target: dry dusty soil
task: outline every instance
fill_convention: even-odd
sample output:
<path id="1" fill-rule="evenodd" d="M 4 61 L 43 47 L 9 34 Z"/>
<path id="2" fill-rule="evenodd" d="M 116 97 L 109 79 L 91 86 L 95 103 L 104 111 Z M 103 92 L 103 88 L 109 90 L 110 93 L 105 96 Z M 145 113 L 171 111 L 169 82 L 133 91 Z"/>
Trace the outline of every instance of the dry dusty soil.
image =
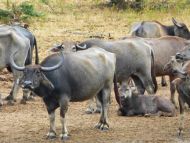
<path id="1" fill-rule="evenodd" d="M 183 138 L 178 138 L 177 134 L 179 111 L 177 117 L 121 117 L 117 115 L 117 105 L 115 101 L 112 92 L 112 102 L 109 109 L 109 119 L 110 127 L 109 131 L 100 131 L 94 128 L 94 127 L 99 120 L 99 114 L 94 114 L 88 115 L 84 112 L 86 108 L 87 102 L 77 103 L 70 103 L 69 110 L 67 116 L 68 127 L 70 134 L 70 139 L 65 142 L 69 143 L 148 143 L 146 142 L 154 143 L 158 143 L 169 142 L 173 143 L 184 142 L 190 142 L 190 115 L 189 111 L 186 111 L 185 124 L 186 129 L 184 130 L 184 134 Z M 56 115 L 56 124 L 57 138 L 53 140 L 46 140 L 46 133 L 48 132 L 49 126 L 48 113 L 47 115 L 46 109 L 42 100 L 38 97 L 36 97 L 35 101 L 31 101 L 24 105 L 20 104 L 19 102 L 21 98 L 22 92 L 21 90 L 14 106 L 9 106 L 5 104 L 1 109 L 0 114 L 0 143 L 50 143 L 48 142 L 54 143 L 61 142 L 59 135 L 61 132 L 61 126 L 59 118 L 59 109 L 57 110 Z M 4 97 L 10 92 L 11 82 L 6 79 L 11 76 L 5 72 L 3 77 L 1 75 L 0 90 Z M 159 87 L 158 95 L 165 96 L 169 99 L 169 94 L 168 87 Z"/>

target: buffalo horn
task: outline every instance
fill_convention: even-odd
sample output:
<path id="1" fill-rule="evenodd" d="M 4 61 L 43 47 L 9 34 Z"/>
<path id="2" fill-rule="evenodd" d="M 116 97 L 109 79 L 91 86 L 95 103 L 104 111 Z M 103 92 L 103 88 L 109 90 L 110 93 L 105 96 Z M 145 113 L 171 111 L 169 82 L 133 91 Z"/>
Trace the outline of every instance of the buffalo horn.
<path id="1" fill-rule="evenodd" d="M 78 49 L 84 50 L 88 48 L 87 47 L 85 43 L 84 46 L 81 46 L 77 44 L 76 47 Z"/>
<path id="2" fill-rule="evenodd" d="M 15 69 L 19 71 L 23 71 L 25 68 L 26 67 L 21 67 L 17 65 L 16 64 L 14 61 L 14 56 L 17 52 L 17 51 L 13 53 L 10 57 L 11 66 Z"/>
<path id="3" fill-rule="evenodd" d="M 41 70 L 44 71 L 52 71 L 57 69 L 62 65 L 63 61 L 63 57 L 62 56 L 60 61 L 57 65 L 50 67 L 45 67 L 41 66 Z"/>
<path id="4" fill-rule="evenodd" d="M 175 25 L 179 27 L 184 27 L 179 23 L 172 17 L 172 20 Z"/>

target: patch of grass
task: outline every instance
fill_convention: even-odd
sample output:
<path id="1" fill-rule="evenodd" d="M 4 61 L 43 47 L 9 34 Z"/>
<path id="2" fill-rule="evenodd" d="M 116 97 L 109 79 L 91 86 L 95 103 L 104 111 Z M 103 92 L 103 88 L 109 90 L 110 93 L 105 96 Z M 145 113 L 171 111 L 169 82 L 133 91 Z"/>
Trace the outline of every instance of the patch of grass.
<path id="1" fill-rule="evenodd" d="M 0 19 L 6 21 L 11 21 L 17 19 L 17 21 L 22 21 L 27 20 L 32 18 L 30 17 L 41 17 L 45 14 L 36 11 L 32 3 L 28 2 L 23 2 L 18 4 L 14 3 L 12 3 L 8 0 L 7 1 L 5 4 L 6 5 L 4 9 L 0 9 Z"/>

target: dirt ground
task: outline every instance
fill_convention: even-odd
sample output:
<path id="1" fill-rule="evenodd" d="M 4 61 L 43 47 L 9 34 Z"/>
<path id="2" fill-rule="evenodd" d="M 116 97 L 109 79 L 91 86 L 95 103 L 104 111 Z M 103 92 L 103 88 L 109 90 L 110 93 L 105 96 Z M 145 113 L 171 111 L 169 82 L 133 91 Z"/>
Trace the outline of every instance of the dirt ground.
<path id="1" fill-rule="evenodd" d="M 87 102 L 77 103 L 70 103 L 69 110 L 67 114 L 68 129 L 70 134 L 70 139 L 65 142 L 70 143 L 144 143 L 151 142 L 160 143 L 167 142 L 171 143 L 190 142 L 190 114 L 187 110 L 185 120 L 185 127 L 183 139 L 177 137 L 177 133 L 179 113 L 177 117 L 121 117 L 117 115 L 117 109 L 118 107 L 115 101 L 112 92 L 112 102 L 109 109 L 109 119 L 110 127 L 109 131 L 99 131 L 93 127 L 98 123 L 100 114 L 94 114 L 86 115 L 85 112 Z M 35 101 L 31 101 L 24 105 L 20 104 L 19 102 L 22 96 L 22 92 L 20 89 L 19 96 L 14 106 L 9 106 L 5 104 L 1 109 L 0 114 L 0 143 L 45 143 L 49 142 L 54 143 L 61 142 L 59 135 L 61 132 L 61 124 L 59 118 L 59 109 L 57 110 L 56 115 L 56 124 L 57 138 L 50 141 L 46 139 L 46 134 L 49 128 L 49 124 L 48 115 L 44 104 L 42 100 L 38 97 L 35 98 Z M 1 83 L 0 90 L 4 97 L 10 92 L 11 82 L 7 81 L 5 77 L 7 77 L 11 75 L 5 74 L 5 76 L 1 78 L 2 82 Z M 159 85 L 159 90 L 157 94 L 169 98 L 169 94 L 168 87 L 160 87 Z"/>
<path id="2" fill-rule="evenodd" d="M 73 5 L 69 5 L 63 13 L 54 15 L 49 13 L 45 21 L 35 20 L 33 22 L 30 26 L 30 30 L 36 35 L 39 47 L 39 51 L 40 61 L 48 54 L 47 50 L 55 43 L 59 43 L 65 40 L 81 41 L 92 37 L 103 35 L 107 40 L 110 34 L 115 40 L 128 34 L 131 23 L 142 20 L 155 20 L 155 18 L 159 21 L 165 24 L 171 24 L 171 17 L 176 16 L 176 18 L 183 19 L 184 22 L 189 23 L 189 12 L 186 14 L 173 15 L 173 13 L 164 13 L 159 12 L 155 14 L 151 13 L 142 13 L 141 15 L 127 12 L 115 12 L 109 9 L 92 6 L 93 1 L 90 1 L 88 6 L 86 3 L 87 0 L 80 0 L 78 6 Z M 190 112 L 186 111 L 185 123 L 185 127 L 183 139 L 177 137 L 178 122 L 179 116 L 179 110 L 176 117 L 121 117 L 117 115 L 117 111 L 118 107 L 115 101 L 113 92 L 112 95 L 112 102 L 109 109 L 109 121 L 110 127 L 109 131 L 99 131 L 93 127 L 98 123 L 100 115 L 96 114 L 87 115 L 85 112 L 87 102 L 77 103 L 70 103 L 69 109 L 67 115 L 68 128 L 70 135 L 70 139 L 65 142 L 70 143 L 148 143 L 171 143 L 190 142 Z M 49 121 L 47 112 L 43 101 L 37 96 L 34 101 L 30 101 L 25 106 L 19 103 L 22 96 L 22 91 L 20 90 L 17 100 L 14 106 L 3 105 L 0 109 L 0 143 L 56 143 L 61 142 L 59 135 L 61 132 L 61 125 L 59 115 L 59 108 L 56 113 L 56 124 L 57 138 L 50 141 L 46 139 L 46 135 L 49 129 Z M 11 76 L 6 72 L 0 73 L 0 92 L 4 98 L 9 94 L 12 83 L 8 80 Z M 169 87 L 159 87 L 157 95 L 165 96 L 169 99 Z M 42 6 L 37 2 L 38 9 L 49 9 L 46 7 Z"/>

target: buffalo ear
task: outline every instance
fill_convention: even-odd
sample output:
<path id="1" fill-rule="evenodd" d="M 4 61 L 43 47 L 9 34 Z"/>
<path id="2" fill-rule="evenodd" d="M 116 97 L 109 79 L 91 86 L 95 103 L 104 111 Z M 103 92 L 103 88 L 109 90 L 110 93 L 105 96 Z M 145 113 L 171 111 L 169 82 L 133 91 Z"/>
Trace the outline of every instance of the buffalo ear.
<path id="1" fill-rule="evenodd" d="M 43 85 L 45 85 L 45 86 L 49 88 L 47 89 L 53 90 L 54 89 L 54 85 L 50 82 L 52 81 L 48 81 L 50 80 L 42 73 L 41 72 L 42 76 L 43 79 L 42 80 Z"/>

